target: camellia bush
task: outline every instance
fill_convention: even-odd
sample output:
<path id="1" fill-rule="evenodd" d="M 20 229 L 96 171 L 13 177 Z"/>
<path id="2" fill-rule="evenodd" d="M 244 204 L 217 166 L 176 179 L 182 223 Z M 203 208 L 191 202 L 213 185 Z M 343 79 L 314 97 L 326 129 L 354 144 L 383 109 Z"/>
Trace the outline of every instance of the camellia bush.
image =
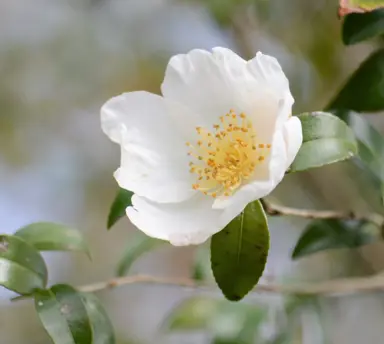
<path id="1" fill-rule="evenodd" d="M 383 199 L 384 193 L 383 136 L 365 120 L 361 113 L 384 111 L 384 48 L 375 51 L 364 61 L 325 108 L 299 114 L 292 113 L 293 98 L 288 80 L 276 58 L 258 52 L 248 61 L 227 48 L 218 47 L 208 51 L 198 49 L 171 58 L 166 69 L 160 95 L 139 91 L 121 94 L 105 102 L 101 110 L 101 129 L 121 150 L 121 163 L 114 174 L 119 188 L 107 221 L 108 230 L 125 215 L 142 232 L 127 249 L 117 269 L 117 276 L 108 281 L 77 288 L 66 284 L 47 285 L 48 271 L 40 251 L 79 251 L 91 255 L 80 232 L 62 225 L 48 222 L 34 223 L 20 229 L 13 235 L 0 235 L 0 285 L 20 295 L 14 299 L 29 298 L 34 301 L 37 315 L 54 344 L 115 344 L 113 327 L 95 292 L 135 283 L 171 284 L 196 288 L 201 286 L 221 289 L 223 298 L 194 297 L 186 301 L 174 310 L 167 321 L 168 329 L 212 329 L 214 318 L 233 313 L 233 302 L 241 302 L 248 293 L 275 291 L 292 295 L 286 306 L 287 313 L 311 302 L 313 295 L 334 294 L 384 289 L 384 280 L 381 276 L 313 284 L 258 284 L 268 258 L 269 244 L 268 216 L 295 216 L 313 219 L 300 237 L 292 254 L 293 259 L 335 247 L 357 247 L 383 238 L 384 216 L 374 213 L 362 215 L 354 212 L 321 211 L 289 208 L 272 204 L 265 199 L 288 174 L 300 172 L 350 159 L 374 180 Z M 210 251 L 203 245 L 196 252 L 196 259 L 190 279 L 173 279 L 127 274 L 135 259 L 158 246 L 170 244 L 176 246 L 200 245 L 210 241 Z M 342 1 L 339 13 L 343 17 L 342 38 L 346 46 L 384 35 L 384 9 L 379 1 Z M 263 312 L 245 303 L 235 312 L 245 320 L 224 342 L 218 333 L 212 343 L 253 343 Z M 210 270 L 201 262 L 210 255 Z M 208 280 L 212 272 L 216 285 Z"/>

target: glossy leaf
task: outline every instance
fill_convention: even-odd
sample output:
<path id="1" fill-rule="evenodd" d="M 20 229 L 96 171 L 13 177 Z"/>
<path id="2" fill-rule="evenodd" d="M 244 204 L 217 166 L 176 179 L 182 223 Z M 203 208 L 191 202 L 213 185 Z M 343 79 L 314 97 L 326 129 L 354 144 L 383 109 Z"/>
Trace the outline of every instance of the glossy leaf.
<path id="1" fill-rule="evenodd" d="M 127 274 L 133 263 L 141 256 L 155 248 L 160 245 L 167 242 L 161 240 L 152 238 L 145 235 L 141 233 L 138 233 L 136 238 L 131 242 L 129 242 L 126 248 L 122 258 L 119 262 L 117 270 L 117 276 L 123 276 Z"/>
<path id="2" fill-rule="evenodd" d="M 0 284 L 6 288 L 16 292 L 20 294 L 25 295 L 32 293 L 36 289 L 45 287 L 47 280 L 47 269 L 43 259 L 38 251 L 20 238 L 14 236 L 2 235 L 0 237 Z"/>
<path id="3" fill-rule="evenodd" d="M 361 221 L 345 221 L 331 219 L 333 220 L 318 220 L 311 223 L 305 230 L 299 239 L 291 257 L 295 259 L 300 257 L 318 252 L 323 250 L 339 248 L 351 248 L 360 246 L 371 242 L 377 240 L 377 238 L 369 229 L 368 225 Z"/>
<path id="4" fill-rule="evenodd" d="M 45 222 L 41 222 L 37 223 L 33 223 L 18 230 L 15 235 L 21 238 L 40 251 L 77 251 L 84 252 L 89 255 L 89 250 L 81 232 L 69 227 L 60 224 Z"/>
<path id="5" fill-rule="evenodd" d="M 93 294 L 83 293 L 82 295 L 83 299 L 90 321 L 92 327 L 93 339 L 92 344 L 114 344 L 116 343 L 113 326 L 103 306 L 97 297 Z"/>
<path id="6" fill-rule="evenodd" d="M 256 201 L 248 205 L 242 213 L 233 220 L 221 231 L 213 236 L 211 242 L 211 263 L 213 274 L 218 285 L 228 300 L 237 301 L 243 298 L 257 283 L 263 272 L 268 254 L 269 248 L 269 233 L 267 221 L 264 211 L 260 202 Z"/>
<path id="7" fill-rule="evenodd" d="M 347 82 L 336 97 L 327 108 L 330 110 L 348 110 L 360 112 L 375 112 L 384 110 L 384 94 L 383 90 L 384 86 L 384 48 L 375 52 L 366 60 L 365 60 Z"/>
<path id="8" fill-rule="evenodd" d="M 303 143 L 296 157 L 289 170 L 289 172 L 301 171 L 333 163 L 347 159 L 357 154 L 357 142 L 350 128 L 341 120 L 330 113 L 318 112 L 312 113 L 304 113 L 297 116 L 301 120 L 303 133 Z"/>
<path id="9" fill-rule="evenodd" d="M 47 290 L 41 290 L 35 293 L 35 307 L 42 323 L 45 329 L 55 344 L 93 344 L 92 328 L 86 307 L 83 301 L 82 295 L 70 286 L 61 284 L 62 285 L 56 285 Z"/>
<path id="10" fill-rule="evenodd" d="M 363 13 L 352 13 L 346 16 L 343 24 L 343 28 L 342 35 L 344 44 L 349 45 L 357 43 L 379 35 L 384 34 L 384 8 L 382 9 L 378 9 L 371 12 Z"/>
<path id="11" fill-rule="evenodd" d="M 114 200 L 109 213 L 107 224 L 107 228 L 110 229 L 118 220 L 126 215 L 126 208 L 132 204 L 131 201 L 132 195 L 133 197 L 133 192 L 120 188 Z"/>

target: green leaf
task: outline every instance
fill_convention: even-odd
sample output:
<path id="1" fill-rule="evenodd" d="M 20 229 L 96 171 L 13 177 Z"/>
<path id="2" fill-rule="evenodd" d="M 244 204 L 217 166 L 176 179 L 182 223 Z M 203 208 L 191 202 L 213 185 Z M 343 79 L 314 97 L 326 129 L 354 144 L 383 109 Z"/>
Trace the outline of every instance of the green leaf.
<path id="1" fill-rule="evenodd" d="M 267 259 L 269 247 L 269 231 L 266 217 L 260 201 L 256 201 L 248 205 L 242 213 L 229 223 L 224 229 L 213 236 L 211 242 L 211 263 L 213 274 L 218 285 L 228 300 L 234 301 L 238 301 L 244 297 L 257 283 L 263 272 Z"/>
<path id="2" fill-rule="evenodd" d="M 371 230 L 371 225 L 361 221 L 346 221 L 331 219 L 333 220 L 317 220 L 312 222 L 305 230 L 299 239 L 292 254 L 292 258 L 295 259 L 324 250 L 339 248 L 349 248 L 358 247 L 371 242 L 377 240 L 377 236 L 373 234 Z"/>
<path id="3" fill-rule="evenodd" d="M 182 303 L 173 309 L 171 313 L 166 320 L 165 326 L 168 330 L 175 331 L 189 331 L 207 329 L 208 323 L 217 313 L 220 304 L 218 300 L 202 297 L 194 297 L 182 302 Z"/>
<path id="4" fill-rule="evenodd" d="M 343 28 L 342 35 L 344 44 L 349 45 L 357 43 L 371 38 L 379 35 L 384 34 L 384 9 L 378 9 L 373 11 L 365 13 L 352 13 L 346 16 L 343 24 Z"/>
<path id="5" fill-rule="evenodd" d="M 229 303 L 226 301 L 222 301 L 215 317 L 211 318 L 210 331 L 214 336 L 216 343 L 226 343 L 251 344 L 255 343 L 255 338 L 259 330 L 261 324 L 267 314 L 266 309 L 256 306 L 243 303 Z"/>
<path id="6" fill-rule="evenodd" d="M 141 233 L 138 233 L 136 238 L 131 242 L 127 245 L 124 253 L 122 258 L 119 262 L 117 270 L 117 276 L 123 276 L 127 274 L 132 265 L 135 261 L 137 259 L 144 254 L 150 251 L 160 245 L 167 242 L 162 240 L 152 238 L 145 235 Z"/>
<path id="7" fill-rule="evenodd" d="M 296 157 L 289 170 L 289 172 L 301 171 L 333 163 L 347 159 L 357 154 L 357 143 L 352 131 L 344 122 L 335 116 L 329 113 L 319 112 L 305 113 L 297 115 L 302 124 L 303 136 L 303 143 Z"/>
<path id="8" fill-rule="evenodd" d="M 47 282 L 47 269 L 43 259 L 38 251 L 20 238 L 14 236 L 0 235 L 0 285 L 1 285 L 8 289 L 23 295 L 27 295 L 31 293 L 36 289 L 40 288 L 44 288 Z"/>
<path id="9" fill-rule="evenodd" d="M 33 223 L 18 230 L 15 235 L 21 238 L 40 251 L 76 251 L 85 252 L 88 256 L 90 255 L 89 250 L 81 232 L 69 227 L 60 224 L 45 222 L 40 222 L 38 223 Z"/>
<path id="10" fill-rule="evenodd" d="M 91 323 L 81 295 L 72 286 L 60 284 L 53 287 L 47 290 L 41 290 L 35 293 L 35 307 L 42 323 L 45 329 L 55 344 L 93 344 Z"/>
<path id="11" fill-rule="evenodd" d="M 132 205 L 131 201 L 132 195 L 133 197 L 133 192 L 120 188 L 112 205 L 109 214 L 107 224 L 107 228 L 109 229 L 121 218 L 126 215 L 126 209 L 127 207 Z"/>
<path id="12" fill-rule="evenodd" d="M 336 97 L 327 108 L 329 110 L 350 110 L 360 112 L 375 112 L 384 110 L 384 48 L 373 53 L 369 58 L 365 60 L 351 77 Z"/>
<path id="13" fill-rule="evenodd" d="M 196 251 L 192 268 L 192 278 L 197 281 L 206 281 L 213 278 L 210 262 L 210 252 L 209 248 L 205 245 L 199 245 Z"/>
<path id="14" fill-rule="evenodd" d="M 362 116 L 353 112 L 348 112 L 341 115 L 342 119 L 347 123 L 354 132 L 359 144 L 359 156 L 362 161 L 371 171 L 373 173 L 382 181 L 384 180 L 384 137 Z"/>
<path id="15" fill-rule="evenodd" d="M 384 194 L 383 190 L 384 182 L 384 137 L 370 124 L 366 118 L 354 112 L 344 111 L 336 111 L 336 115 L 345 121 L 353 131 L 358 141 L 358 152 L 359 150 L 358 158 L 353 161 L 358 167 L 362 168 L 364 173 L 368 174 L 371 180 L 380 192 L 382 199 Z"/>
<path id="16" fill-rule="evenodd" d="M 92 344 L 114 344 L 116 343 L 113 326 L 103 306 L 95 295 L 86 293 L 82 294 L 83 301 L 85 305 L 92 328 L 93 340 Z"/>
<path id="17" fill-rule="evenodd" d="M 245 343 L 253 343 L 254 338 L 259 326 L 266 314 L 266 309 L 243 303 L 232 303 L 225 300 L 218 300 L 206 297 L 194 297 L 185 301 L 173 309 L 171 314 L 166 320 L 165 325 L 168 330 L 175 331 L 207 331 L 214 336 L 217 341 L 223 340 L 238 341 L 242 341 Z"/>

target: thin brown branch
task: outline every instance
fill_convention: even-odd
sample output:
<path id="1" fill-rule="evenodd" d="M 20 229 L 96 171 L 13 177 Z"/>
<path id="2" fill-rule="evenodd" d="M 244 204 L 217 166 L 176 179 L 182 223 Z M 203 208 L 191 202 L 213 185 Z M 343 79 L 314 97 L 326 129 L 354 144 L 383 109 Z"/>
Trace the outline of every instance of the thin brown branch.
<path id="1" fill-rule="evenodd" d="M 350 278 L 340 279 L 322 282 L 318 282 L 294 284 L 260 284 L 255 288 L 254 293 L 272 293 L 296 295 L 318 295 L 337 296 L 355 293 L 370 292 L 384 290 L 384 275 L 377 275 L 379 276 L 364 278 Z M 195 289 L 212 289 L 217 287 L 212 285 L 202 284 L 196 282 L 190 279 L 172 278 L 167 278 L 144 275 L 135 275 L 117 278 L 107 281 L 79 287 L 78 290 L 85 292 L 95 292 L 112 289 L 126 285 L 139 284 L 151 284 L 172 286 L 185 287 Z"/>
<path id="2" fill-rule="evenodd" d="M 383 227 L 384 223 L 384 216 L 376 213 L 366 214 L 367 215 L 358 214 L 355 212 L 349 212 L 326 210 L 315 210 L 299 209 L 273 204 L 268 202 L 262 199 L 263 206 L 266 213 L 271 216 L 292 216 L 305 218 L 310 219 L 330 219 L 353 220 L 364 220 L 375 224 L 380 227 Z"/>

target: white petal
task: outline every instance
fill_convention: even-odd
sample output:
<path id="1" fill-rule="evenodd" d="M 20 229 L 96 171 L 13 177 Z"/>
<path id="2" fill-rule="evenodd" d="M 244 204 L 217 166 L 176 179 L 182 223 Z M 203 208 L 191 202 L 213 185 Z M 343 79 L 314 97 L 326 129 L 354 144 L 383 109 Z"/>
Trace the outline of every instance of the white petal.
<path id="1" fill-rule="evenodd" d="M 277 111 L 272 115 L 278 123 L 276 129 L 281 127 L 291 114 L 292 108 L 294 101 L 289 88 L 289 82 L 276 58 L 258 52 L 255 57 L 247 63 L 247 69 L 260 84 L 264 86 L 265 91 L 269 92 L 271 100 L 274 96 L 277 107 Z"/>
<path id="2" fill-rule="evenodd" d="M 272 148 L 271 154 L 268 164 L 269 173 L 267 181 L 257 178 L 243 186 L 230 197 L 216 199 L 213 205 L 213 209 L 222 209 L 233 206 L 238 203 L 246 205 L 251 202 L 266 196 L 272 192 L 282 180 L 286 171 L 287 157 L 286 145 L 284 140 L 283 133 L 280 131 L 275 133 Z"/>
<path id="3" fill-rule="evenodd" d="M 181 103 L 190 108 L 195 112 L 202 115 L 206 122 L 200 124 L 209 126 L 218 120 L 219 116 L 224 115 L 238 103 L 236 95 L 236 79 L 243 81 L 242 73 L 245 71 L 246 62 L 235 54 L 226 49 L 216 50 L 213 54 L 203 50 L 196 50 L 184 55 L 177 55 L 171 58 L 167 68 L 164 81 L 162 85 L 162 92 L 165 97 Z"/>
<path id="4" fill-rule="evenodd" d="M 226 114 L 231 108 L 239 113 L 243 112 L 251 118 L 258 134 L 262 140 L 271 139 L 276 126 L 276 121 L 280 118 L 287 119 L 290 114 L 293 101 L 289 88 L 288 81 L 276 59 L 258 52 L 255 58 L 247 62 L 228 49 L 220 48 L 214 48 L 212 53 L 201 50 L 194 50 L 187 54 L 174 56 L 169 62 L 162 88 L 163 97 L 179 102 L 190 108 L 196 113 L 202 115 L 206 122 L 200 125 L 210 125 L 217 122 L 219 117 Z"/>
<path id="5" fill-rule="evenodd" d="M 196 245 L 204 242 L 211 236 L 221 230 L 235 217 L 243 210 L 246 204 L 237 203 L 232 206 L 222 210 L 218 210 L 212 209 L 213 199 L 199 194 L 188 200 L 180 203 L 168 204 L 160 204 L 135 195 L 132 198 L 133 207 L 127 207 L 127 215 L 133 224 L 149 236 L 167 241 L 176 246 Z"/>
<path id="6" fill-rule="evenodd" d="M 194 129 L 188 125 L 188 119 L 194 117 L 187 110 L 159 96 L 145 92 L 131 92 L 111 99 L 102 107 L 101 114 L 102 128 L 111 140 L 121 145 L 121 167 L 115 172 L 115 177 L 121 187 L 130 190 L 139 195 L 158 202 L 177 202 L 191 197 L 195 192 L 191 186 L 194 181 L 189 171 L 186 142 L 189 141 L 189 132 Z"/>
<path id="7" fill-rule="evenodd" d="M 297 154 L 302 144 L 303 139 L 302 128 L 301 122 L 298 117 L 294 116 L 284 123 L 284 137 L 287 149 L 287 161 L 286 170 L 291 165 Z"/>

